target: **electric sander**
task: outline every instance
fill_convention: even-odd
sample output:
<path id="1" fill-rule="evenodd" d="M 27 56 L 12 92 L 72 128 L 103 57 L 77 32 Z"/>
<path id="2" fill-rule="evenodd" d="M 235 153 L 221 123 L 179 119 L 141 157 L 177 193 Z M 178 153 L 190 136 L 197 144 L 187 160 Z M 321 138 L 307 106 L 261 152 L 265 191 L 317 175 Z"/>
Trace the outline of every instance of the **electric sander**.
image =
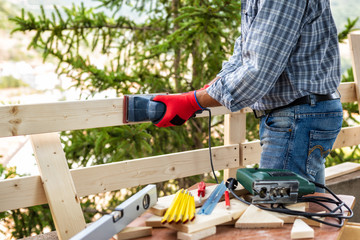
<path id="1" fill-rule="evenodd" d="M 124 111 L 123 118 L 124 116 L 123 123 L 136 122 L 141 122 L 150 121 L 154 123 L 158 123 L 164 115 L 166 111 L 166 106 L 164 103 L 151 100 L 159 94 L 149 94 L 145 95 L 128 95 L 124 96 Z"/>

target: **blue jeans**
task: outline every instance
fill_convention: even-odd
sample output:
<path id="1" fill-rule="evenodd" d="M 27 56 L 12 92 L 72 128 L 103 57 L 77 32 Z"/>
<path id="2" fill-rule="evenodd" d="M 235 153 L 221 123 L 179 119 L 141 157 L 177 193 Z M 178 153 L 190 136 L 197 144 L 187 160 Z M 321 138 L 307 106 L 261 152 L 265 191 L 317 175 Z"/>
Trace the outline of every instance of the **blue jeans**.
<path id="1" fill-rule="evenodd" d="M 337 136 L 341 129 L 343 117 L 342 106 L 339 99 L 324 101 L 311 104 L 306 104 L 289 107 L 274 111 L 269 114 L 262 117 L 260 121 L 260 143 L 262 148 L 260 168 L 287 169 L 296 173 L 310 180 L 323 184 L 325 184 L 325 158 L 330 152 Z M 322 189 L 317 188 L 316 191 L 323 192 Z"/>

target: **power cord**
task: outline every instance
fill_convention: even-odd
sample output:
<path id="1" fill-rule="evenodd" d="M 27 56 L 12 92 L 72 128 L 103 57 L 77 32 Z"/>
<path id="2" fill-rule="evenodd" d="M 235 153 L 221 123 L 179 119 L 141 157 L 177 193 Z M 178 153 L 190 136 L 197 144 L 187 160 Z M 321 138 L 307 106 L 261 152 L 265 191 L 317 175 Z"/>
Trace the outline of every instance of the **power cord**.
<path id="1" fill-rule="evenodd" d="M 271 208 L 263 206 L 264 205 L 254 204 L 259 208 L 264 210 L 292 215 L 302 216 L 321 223 L 335 227 L 341 228 L 344 224 L 344 220 L 353 217 L 353 212 L 351 208 L 339 198 L 328 188 L 324 185 L 311 181 L 309 181 L 315 184 L 315 186 L 322 188 L 329 192 L 335 199 L 327 197 L 321 196 L 303 196 L 298 198 L 298 202 L 311 202 L 323 207 L 330 212 L 324 213 L 315 213 L 299 211 L 289 209 L 283 204 L 271 204 Z M 234 193 L 235 188 L 236 189 L 238 181 L 233 178 L 229 178 L 226 183 L 226 185 L 234 197 L 240 201 L 246 204 L 251 205 L 251 203 L 241 198 Z M 338 219 L 339 223 L 338 224 L 324 221 L 320 219 L 318 219 L 324 217 L 326 217 Z M 344 215 L 343 208 L 344 207 L 349 211 L 349 215 Z M 325 204 L 330 204 L 337 205 L 332 209 Z"/>
<path id="2" fill-rule="evenodd" d="M 208 112 L 209 113 L 208 130 L 208 143 L 209 153 L 210 161 L 212 172 L 216 181 L 217 184 L 219 184 L 218 180 L 215 173 L 213 163 L 212 157 L 211 144 L 211 119 L 212 115 L 211 114 L 211 110 L 207 108 L 204 108 L 203 110 Z"/>

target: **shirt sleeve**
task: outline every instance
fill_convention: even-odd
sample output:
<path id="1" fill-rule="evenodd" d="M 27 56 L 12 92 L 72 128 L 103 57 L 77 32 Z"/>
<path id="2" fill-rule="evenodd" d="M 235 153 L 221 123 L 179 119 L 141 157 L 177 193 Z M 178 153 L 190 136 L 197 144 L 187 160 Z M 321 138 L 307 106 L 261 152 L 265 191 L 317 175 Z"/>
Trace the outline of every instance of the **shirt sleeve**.
<path id="1" fill-rule="evenodd" d="M 270 91 L 285 68 L 290 55 L 293 49 L 297 44 L 304 15 L 306 11 L 306 1 L 300 0 L 295 0 L 291 1 L 285 0 L 264 0 L 258 10 L 256 16 L 247 15 L 247 22 L 251 22 L 247 33 L 242 43 L 242 64 L 233 71 L 225 74 L 207 89 L 208 94 L 223 105 L 232 111 L 237 111 L 247 106 L 250 106 L 263 97 L 266 93 Z"/>
<path id="2" fill-rule="evenodd" d="M 242 64 L 241 45 L 242 40 L 241 35 L 236 41 L 234 47 L 233 54 L 230 58 L 229 61 L 227 61 L 223 63 L 221 71 L 217 74 L 218 77 L 222 77 L 236 70 Z"/>

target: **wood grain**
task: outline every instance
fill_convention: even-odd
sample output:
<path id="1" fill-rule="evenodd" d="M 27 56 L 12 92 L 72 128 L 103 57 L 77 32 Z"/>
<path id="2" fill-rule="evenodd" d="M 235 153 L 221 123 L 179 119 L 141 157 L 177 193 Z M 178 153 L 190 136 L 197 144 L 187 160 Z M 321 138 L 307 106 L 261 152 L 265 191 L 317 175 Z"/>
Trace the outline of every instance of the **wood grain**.
<path id="1" fill-rule="evenodd" d="M 131 187 L 164 181 L 170 179 L 196 175 L 211 171 L 209 160 L 209 153 L 207 148 L 197 150 L 157 156 L 120 162 L 70 170 L 71 175 L 73 179 L 77 193 L 79 197 Z M 3 211 L 47 203 L 46 197 L 39 176 L 32 176 L 0 181 L 0 190 L 7 193 L 0 198 L 0 211 Z M 239 146 L 235 144 L 227 146 L 214 147 L 212 151 L 215 170 L 238 166 L 239 152 Z"/>
<path id="2" fill-rule="evenodd" d="M 59 134 L 55 133 L 49 133 L 31 136 L 33 147 L 45 193 L 52 215 L 59 239 L 68 239 L 86 227 L 85 221 L 81 207 L 79 198 L 76 192 L 74 184 L 72 180 L 60 140 Z"/>

